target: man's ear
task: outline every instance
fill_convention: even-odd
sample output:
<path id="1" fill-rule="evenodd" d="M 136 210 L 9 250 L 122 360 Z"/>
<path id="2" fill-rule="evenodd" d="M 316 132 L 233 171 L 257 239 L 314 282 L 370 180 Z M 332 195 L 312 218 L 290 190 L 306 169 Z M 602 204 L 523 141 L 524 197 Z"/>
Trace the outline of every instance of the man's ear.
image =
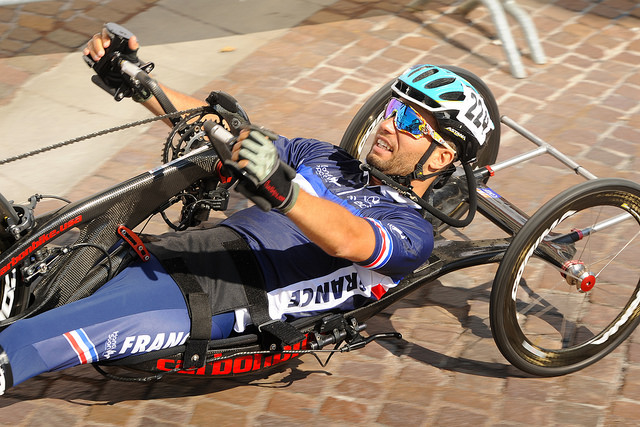
<path id="1" fill-rule="evenodd" d="M 450 164 L 455 160 L 455 152 L 449 148 L 438 146 L 432 155 L 429 160 L 429 165 L 435 170 L 440 170 L 446 167 Z"/>

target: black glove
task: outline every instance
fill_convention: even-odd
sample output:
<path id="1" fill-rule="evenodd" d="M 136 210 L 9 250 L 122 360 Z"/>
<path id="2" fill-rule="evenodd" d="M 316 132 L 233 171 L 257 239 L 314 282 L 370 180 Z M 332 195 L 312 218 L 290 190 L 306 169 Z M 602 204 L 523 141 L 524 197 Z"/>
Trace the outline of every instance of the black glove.
<path id="1" fill-rule="evenodd" d="M 225 161 L 225 166 L 232 171 L 239 181 L 236 189 L 265 211 L 275 208 L 286 214 L 292 208 L 296 201 L 299 193 L 299 186 L 291 180 L 297 175 L 294 169 L 280 160 L 276 149 L 272 141 L 278 137 L 266 130 L 253 127 L 246 138 L 238 141 L 240 145 L 239 160 L 248 160 L 248 164 L 241 169 L 236 162 L 229 160 Z"/>
<path id="2" fill-rule="evenodd" d="M 96 75 L 92 77 L 92 81 L 98 86 L 110 94 L 118 101 L 122 100 L 125 97 L 131 97 L 137 102 L 143 102 L 151 97 L 151 93 L 145 88 L 134 82 L 132 78 L 122 72 L 119 64 L 121 60 L 126 60 L 136 65 L 148 73 L 154 68 L 152 63 L 143 64 L 137 55 L 138 49 L 133 50 L 128 47 L 129 39 L 134 35 L 129 30 L 115 23 L 109 23 L 104 26 L 111 39 L 111 43 L 105 51 L 105 55 L 96 63 L 89 55 L 84 57 L 86 63 L 95 70 Z"/>

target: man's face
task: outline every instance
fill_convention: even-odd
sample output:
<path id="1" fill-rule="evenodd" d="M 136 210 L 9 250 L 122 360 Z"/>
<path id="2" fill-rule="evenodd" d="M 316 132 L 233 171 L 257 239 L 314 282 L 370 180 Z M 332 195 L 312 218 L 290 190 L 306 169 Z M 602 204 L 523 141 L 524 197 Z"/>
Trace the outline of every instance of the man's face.
<path id="1" fill-rule="evenodd" d="M 392 116 L 382 122 L 377 129 L 372 147 L 366 158 L 367 163 L 387 175 L 398 175 L 402 176 L 410 174 L 414 170 L 415 166 L 427 149 L 432 141 L 425 135 L 417 139 L 398 130 L 395 126 L 394 121 L 394 117 Z M 417 106 L 413 106 L 424 119 L 436 130 L 438 125 L 432 115 L 425 110 Z"/>

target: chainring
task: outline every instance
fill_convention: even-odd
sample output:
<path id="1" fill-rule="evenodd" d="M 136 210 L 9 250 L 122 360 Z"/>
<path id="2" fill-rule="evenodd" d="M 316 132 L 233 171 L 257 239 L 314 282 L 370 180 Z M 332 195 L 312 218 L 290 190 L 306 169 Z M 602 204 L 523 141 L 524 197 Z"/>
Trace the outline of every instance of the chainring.
<path id="1" fill-rule="evenodd" d="M 222 116 L 209 106 L 205 106 L 198 110 L 184 116 L 171 130 L 162 149 L 162 154 L 161 159 L 163 163 L 169 162 L 185 155 L 195 149 L 207 144 L 203 125 L 206 120 L 211 120 L 225 124 Z"/>
<path id="2" fill-rule="evenodd" d="M 236 135 L 238 134 L 242 125 L 250 123 L 244 111 L 232 113 L 217 104 L 202 107 L 183 116 L 181 120 L 173 126 L 163 146 L 161 159 L 164 164 L 186 155 L 190 152 L 203 146 L 209 144 L 204 127 L 204 123 L 209 120 L 222 124 L 224 128 Z M 222 182 L 219 176 L 213 176 L 196 182 L 175 196 L 172 203 L 181 202 L 183 206 L 179 215 L 179 220 L 177 224 L 173 221 L 163 212 L 162 217 L 168 225 L 175 230 L 181 230 L 187 227 L 194 227 L 207 220 L 211 209 L 219 210 L 212 201 L 225 192 L 231 184 L 227 182 Z M 226 201 L 222 206 L 226 206 Z"/>

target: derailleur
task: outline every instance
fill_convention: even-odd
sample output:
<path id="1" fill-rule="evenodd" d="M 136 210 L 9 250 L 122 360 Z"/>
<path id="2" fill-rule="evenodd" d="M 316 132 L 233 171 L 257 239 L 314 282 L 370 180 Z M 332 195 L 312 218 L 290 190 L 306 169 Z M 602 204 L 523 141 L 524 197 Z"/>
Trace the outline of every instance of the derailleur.
<path id="1" fill-rule="evenodd" d="M 389 338 L 401 339 L 402 335 L 397 332 L 380 333 L 364 337 L 359 333 L 366 329 L 366 324 L 359 324 L 355 318 L 346 318 L 340 314 L 332 314 L 323 318 L 314 332 L 315 341 L 311 342 L 310 346 L 312 350 L 319 350 L 328 345 L 335 344 L 336 348 L 342 343 L 346 343 L 338 349 L 341 352 L 347 352 L 365 347 L 366 345 L 375 340 Z"/>

